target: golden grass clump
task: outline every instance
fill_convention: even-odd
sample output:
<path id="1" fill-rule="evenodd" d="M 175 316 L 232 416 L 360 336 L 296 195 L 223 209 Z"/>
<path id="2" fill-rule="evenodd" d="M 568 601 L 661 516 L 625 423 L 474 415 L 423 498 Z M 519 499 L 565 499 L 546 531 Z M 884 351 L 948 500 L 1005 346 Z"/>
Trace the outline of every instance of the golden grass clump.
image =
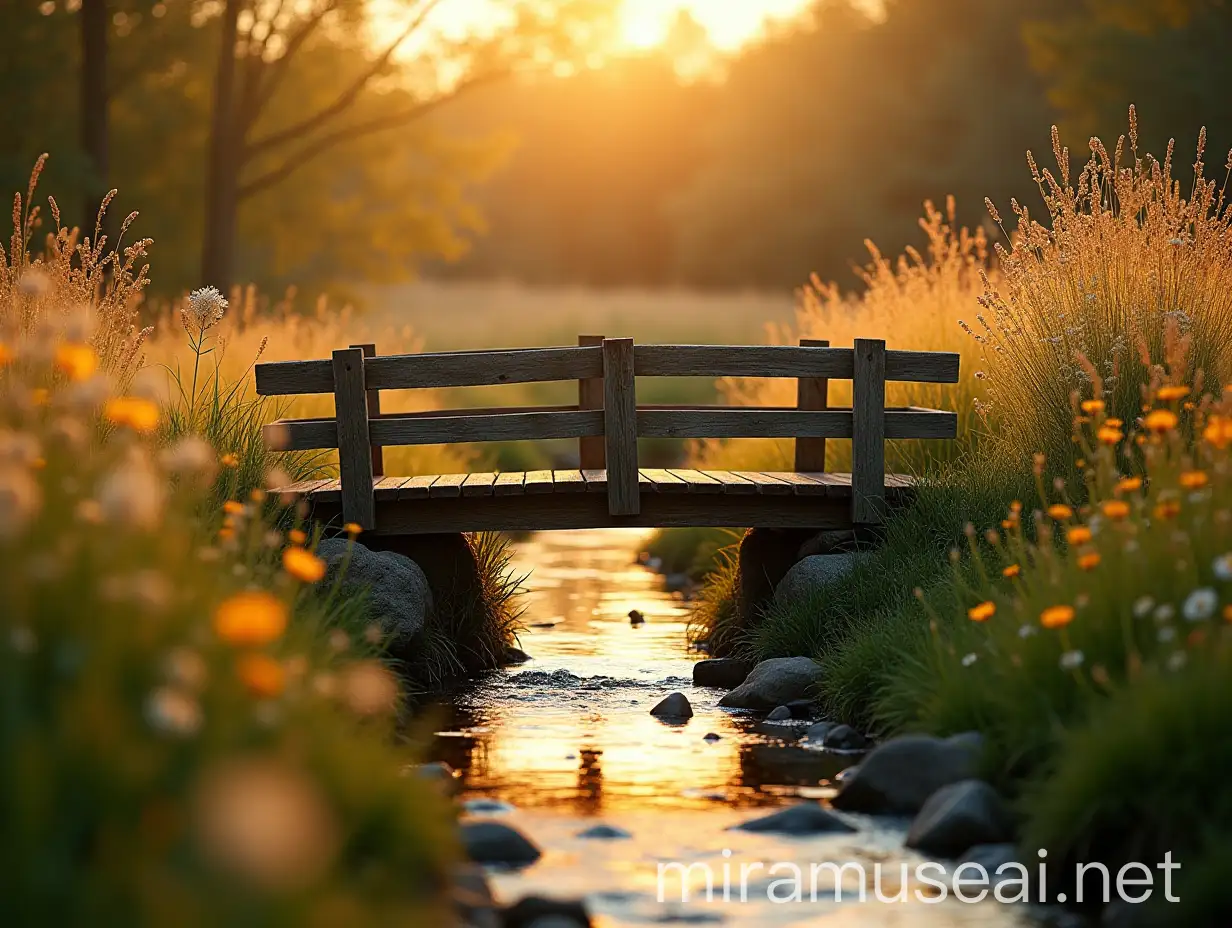
<path id="1" fill-rule="evenodd" d="M 1216 381 L 1227 378 L 1232 357 L 1232 217 L 1223 183 L 1204 177 L 1205 129 L 1200 133 L 1188 191 L 1172 176 L 1174 145 L 1171 141 L 1163 160 L 1138 152 L 1136 113 L 1131 106 L 1129 135 L 1119 138 L 1111 155 L 1098 137 L 1090 140 L 1091 155 L 1075 181 L 1071 176 L 1070 154 L 1053 129 L 1053 150 L 1058 172 L 1039 168 L 1029 152 L 1028 164 L 1048 211 L 1047 225 L 1039 223 L 1017 200 L 1010 203 L 1017 220 L 1008 248 L 997 244 L 1000 276 L 986 281 L 974 325 L 963 324 L 981 347 L 981 370 L 987 374 L 990 411 L 1014 420 L 1002 437 L 1008 449 L 1023 457 L 1044 448 L 1054 455 L 1069 442 L 1070 393 L 1090 394 L 1093 368 L 1103 384 L 1100 397 L 1113 417 L 1132 422 L 1138 415 L 1152 367 L 1163 362 L 1168 322 L 1194 346 L 1182 376 L 1190 384 L 1199 369 Z M 988 202 L 993 220 L 1001 224 L 997 208 Z M 1232 173 L 1232 154 L 1225 169 Z"/>

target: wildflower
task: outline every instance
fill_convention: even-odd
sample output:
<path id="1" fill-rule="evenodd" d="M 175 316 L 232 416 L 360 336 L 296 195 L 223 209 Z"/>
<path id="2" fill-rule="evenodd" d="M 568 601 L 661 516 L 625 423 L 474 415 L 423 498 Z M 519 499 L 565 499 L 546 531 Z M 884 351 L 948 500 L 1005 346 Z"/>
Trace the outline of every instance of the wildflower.
<path id="1" fill-rule="evenodd" d="M 1157 631 L 1157 638 L 1160 643 L 1168 643 L 1174 641 L 1176 637 L 1176 630 L 1171 626 L 1164 626 Z"/>
<path id="2" fill-rule="evenodd" d="M 1139 618 L 1143 618 L 1151 612 L 1155 604 L 1153 599 L 1149 596 L 1143 596 L 1136 599 L 1132 606 L 1132 610 L 1135 617 Z"/>
<path id="3" fill-rule="evenodd" d="M 215 287 L 205 287 L 191 292 L 186 305 L 181 311 L 181 319 L 184 326 L 191 331 L 202 332 L 217 324 L 223 317 L 228 306 L 228 301 Z"/>
<path id="4" fill-rule="evenodd" d="M 13 359 L 13 352 L 7 343 L 0 341 L 0 368 L 7 366 Z"/>
<path id="5" fill-rule="evenodd" d="M 365 716 L 381 714 L 390 711 L 394 708 L 398 694 L 398 687 L 390 673 L 376 661 L 364 661 L 352 665 L 344 672 L 342 680 L 342 696 L 349 708 L 357 714 Z"/>
<path id="6" fill-rule="evenodd" d="M 214 450 L 210 444 L 200 437 L 191 435 L 179 440 L 160 454 L 160 463 L 170 473 L 185 477 L 197 478 L 206 481 L 212 480 L 216 472 L 217 462 Z"/>
<path id="7" fill-rule="evenodd" d="M 974 653 L 968 653 L 961 659 L 962 666 L 969 667 L 976 663 L 979 657 Z"/>
<path id="8" fill-rule="evenodd" d="M 1156 622 L 1161 624 L 1171 621 L 1175 616 L 1175 608 L 1171 604 L 1165 603 L 1160 605 L 1153 611 L 1153 617 Z"/>
<path id="9" fill-rule="evenodd" d="M 31 389 L 29 396 L 31 404 L 36 407 L 42 407 L 48 405 L 50 398 L 50 393 L 48 389 L 43 387 Z"/>
<path id="10" fill-rule="evenodd" d="M 1204 439 L 1210 444 L 1222 450 L 1232 443 L 1232 417 L 1217 415 L 1212 415 L 1208 421 L 1203 433 Z"/>
<path id="11" fill-rule="evenodd" d="M 1073 513 L 1072 509 L 1068 506 L 1063 504 L 1054 504 L 1048 508 L 1047 513 L 1052 519 L 1060 521 L 1068 519 L 1072 517 Z"/>
<path id="12" fill-rule="evenodd" d="M 258 487 L 250 491 L 249 498 L 255 504 L 260 504 L 264 503 L 267 497 L 266 491 Z"/>
<path id="13" fill-rule="evenodd" d="M 111 423 L 127 427 L 139 433 L 150 433 L 158 426 L 160 415 L 158 406 L 150 400 L 134 397 L 120 397 L 108 401 L 104 407 L 104 417 Z"/>
<path id="14" fill-rule="evenodd" d="M 1193 622 L 1209 619 L 1215 612 L 1218 606 L 1218 597 L 1214 589 L 1207 587 L 1194 589 L 1186 599 L 1182 607 L 1182 613 L 1186 620 Z"/>
<path id="15" fill-rule="evenodd" d="M 1077 562 L 1080 569 L 1087 571 L 1093 570 L 1101 561 L 1101 557 L 1098 552 L 1090 551 L 1080 555 Z"/>
<path id="16" fill-rule="evenodd" d="M 226 500 L 223 505 L 223 512 L 232 516 L 241 516 L 245 514 L 245 508 L 243 504 L 235 500 Z"/>
<path id="17" fill-rule="evenodd" d="M 234 468 L 238 467 L 239 461 L 238 454 L 231 452 L 223 455 L 220 459 L 221 465 L 227 468 Z"/>
<path id="18" fill-rule="evenodd" d="M 1226 622 L 1232 623 L 1232 604 L 1225 606 L 1222 612 L 1223 617 Z"/>
<path id="19" fill-rule="evenodd" d="M 1010 512 L 1015 515 L 1021 514 L 1022 507 L 1022 503 L 1017 500 L 1013 500 L 1010 505 Z"/>
<path id="20" fill-rule="evenodd" d="M 1002 569 L 1002 576 L 1008 578 L 1013 578 L 1019 576 L 1021 572 L 1021 567 L 1017 564 L 1011 564 Z"/>
<path id="21" fill-rule="evenodd" d="M 1128 517 L 1130 510 L 1128 504 L 1119 500 L 1107 500 L 1102 503 L 1101 508 L 1104 516 L 1113 521 L 1119 521 Z"/>
<path id="22" fill-rule="evenodd" d="M 1177 651 L 1170 655 L 1167 662 L 1167 666 L 1170 671 L 1179 672 L 1187 664 L 1187 654 L 1183 651 Z"/>
<path id="23" fill-rule="evenodd" d="M 270 593 L 263 591 L 247 591 L 233 595 L 220 604 L 214 615 L 214 629 L 219 638 L 231 645 L 242 646 L 262 646 L 278 639 L 285 631 L 287 620 L 287 607 Z"/>
<path id="24" fill-rule="evenodd" d="M 1123 421 L 1118 418 L 1109 417 L 1105 421 L 1105 425 L 1112 428 L 1119 429 L 1123 428 Z"/>
<path id="25" fill-rule="evenodd" d="M 169 734 L 183 737 L 195 734 L 200 728 L 202 721 L 201 709 L 196 700 L 189 695 L 177 689 L 169 687 L 161 687 L 150 693 L 145 704 L 145 716 L 150 725 L 157 730 Z"/>
<path id="26" fill-rule="evenodd" d="M 38 268 L 32 267 L 26 270 L 18 280 L 18 291 L 25 296 L 37 297 L 47 294 L 51 288 L 51 279 L 45 272 Z"/>
<path id="27" fill-rule="evenodd" d="M 344 529 L 349 536 L 353 537 L 358 535 L 363 531 L 362 526 L 354 522 L 349 522 L 344 525 Z"/>
<path id="28" fill-rule="evenodd" d="M 237 663 L 237 675 L 250 694 L 257 698 L 272 699 L 280 695 L 285 687 L 285 671 L 281 664 L 269 656 L 259 653 L 249 653 L 241 656 Z"/>
<path id="29" fill-rule="evenodd" d="M 1148 413 L 1143 420 L 1144 427 L 1149 431 L 1158 434 L 1164 434 L 1174 429 L 1178 422 L 1177 416 L 1169 410 L 1157 409 Z"/>
<path id="30" fill-rule="evenodd" d="M 106 521 L 148 530 L 156 527 L 161 518 L 166 492 L 163 484 L 155 475 L 142 455 L 133 454 L 101 479 L 96 494 L 100 513 Z"/>
<path id="31" fill-rule="evenodd" d="M 96 371 L 98 364 L 98 359 L 94 350 L 88 345 L 76 343 L 63 343 L 56 348 L 54 363 L 56 368 L 74 381 L 83 381 L 91 377 Z"/>
<path id="32" fill-rule="evenodd" d="M 1194 490 L 1202 488 L 1208 484 L 1209 478 L 1206 472 L 1199 470 L 1190 470 L 1181 473 L 1179 479 L 1180 484 L 1184 489 Z"/>
<path id="33" fill-rule="evenodd" d="M 1089 399 L 1082 402 L 1081 407 L 1082 411 L 1088 415 L 1093 415 L 1103 411 L 1105 408 L 1105 404 L 1103 400 L 1095 399 Z"/>
<path id="34" fill-rule="evenodd" d="M 1154 507 L 1153 513 L 1156 518 L 1163 520 L 1174 518 L 1180 513 L 1180 501 L 1173 499 L 1161 499 L 1158 504 Z"/>
<path id="35" fill-rule="evenodd" d="M 293 529 L 288 532 L 288 540 L 297 545 L 304 545 L 307 540 L 307 536 L 305 532 L 299 529 Z"/>
<path id="36" fill-rule="evenodd" d="M 1085 656 L 1081 650 L 1070 650 L 1061 654 L 1059 663 L 1061 668 L 1068 671 L 1076 670 L 1084 664 Z"/>
<path id="37" fill-rule="evenodd" d="M 203 687 L 207 679 L 208 671 L 206 663 L 199 653 L 185 647 L 177 647 L 168 654 L 164 662 L 164 671 L 170 680 L 191 690 L 198 690 Z"/>
<path id="38" fill-rule="evenodd" d="M 996 605 L 991 601 L 985 601 L 968 610 L 968 616 L 971 621 L 978 622 L 984 622 L 991 618 L 996 612 Z"/>
<path id="39" fill-rule="evenodd" d="M 1057 605 L 1046 608 L 1041 614 L 1040 622 L 1043 627 L 1050 629 L 1062 628 L 1071 623 L 1075 614 L 1074 608 L 1068 605 Z"/>
<path id="40" fill-rule="evenodd" d="M 1088 543 L 1092 537 L 1092 533 L 1089 527 L 1080 525 L 1070 528 L 1066 533 L 1066 538 L 1068 543 L 1072 546 L 1076 546 Z"/>
<path id="41" fill-rule="evenodd" d="M 1121 442 L 1124 437 L 1124 433 L 1115 427 L 1106 424 L 1097 431 L 1097 438 L 1100 443 L 1111 446 L 1115 445 Z"/>
<path id="42" fill-rule="evenodd" d="M 324 577 L 326 570 L 326 564 L 322 559 L 301 547 L 293 546 L 285 549 L 283 553 L 283 566 L 287 573 L 304 583 L 316 583 Z"/>
<path id="43" fill-rule="evenodd" d="M 1232 551 L 1219 556 L 1212 563 L 1212 569 L 1217 579 L 1227 581 L 1232 579 Z"/>
<path id="44" fill-rule="evenodd" d="M 1168 402 L 1183 399 L 1190 394 L 1190 387 L 1182 385 L 1172 385 L 1163 387 L 1159 390 L 1157 396 L 1160 401 Z"/>
<path id="45" fill-rule="evenodd" d="M 1125 477 L 1118 481 L 1115 488 L 1117 492 L 1126 493 L 1136 491 L 1140 489 L 1142 485 L 1142 479 L 1139 477 Z"/>
<path id="46" fill-rule="evenodd" d="M 1024 624 L 1019 629 L 1018 636 L 1024 640 L 1036 634 L 1037 634 L 1037 629 L 1031 625 Z"/>

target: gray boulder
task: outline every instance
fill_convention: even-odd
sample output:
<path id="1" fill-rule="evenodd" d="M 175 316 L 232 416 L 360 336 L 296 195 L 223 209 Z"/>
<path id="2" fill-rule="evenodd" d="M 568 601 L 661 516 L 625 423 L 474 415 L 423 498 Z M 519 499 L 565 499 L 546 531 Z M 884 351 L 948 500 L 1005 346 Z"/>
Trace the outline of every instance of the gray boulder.
<path id="1" fill-rule="evenodd" d="M 766 715 L 766 720 L 771 722 L 788 721 L 792 719 L 792 714 L 790 709 L 786 706 L 779 706 Z"/>
<path id="2" fill-rule="evenodd" d="M 814 724 L 807 729 L 802 736 L 802 740 L 807 742 L 813 746 L 822 746 L 826 737 L 831 729 L 835 727 L 834 723 L 825 721 Z"/>
<path id="3" fill-rule="evenodd" d="M 507 666 L 510 665 L 519 665 L 527 662 L 531 660 L 531 656 L 521 649 L 508 644 L 504 650 L 502 663 Z"/>
<path id="4" fill-rule="evenodd" d="M 1017 879 L 1020 875 L 1016 868 L 1012 868 L 998 876 L 997 870 L 1008 864 L 1021 864 L 1020 856 L 1014 843 L 1005 842 L 992 844 L 979 844 L 968 849 L 961 857 L 960 863 L 978 864 L 989 875 L 989 884 L 994 886 L 1005 879 Z"/>
<path id="5" fill-rule="evenodd" d="M 607 824 L 598 824 L 577 834 L 577 838 L 597 840 L 619 840 L 631 838 L 631 834 L 623 829 Z"/>
<path id="6" fill-rule="evenodd" d="M 675 719 L 685 719 L 693 717 L 693 711 L 688 699 L 683 693 L 676 692 L 667 696 L 650 710 L 650 714 L 657 717 Z"/>
<path id="7" fill-rule="evenodd" d="M 742 684 L 754 667 L 753 662 L 735 658 L 712 658 L 695 663 L 693 669 L 693 685 L 731 689 Z"/>
<path id="8" fill-rule="evenodd" d="M 776 586 L 774 597 L 776 604 L 781 605 L 807 601 L 815 592 L 827 585 L 848 576 L 854 568 L 859 555 L 855 553 L 811 555 L 796 563 Z"/>
<path id="9" fill-rule="evenodd" d="M 905 844 L 926 854 L 955 859 L 977 845 L 1005 843 L 1012 837 L 1012 820 L 1006 805 L 992 786 L 982 780 L 968 779 L 941 788 L 928 799 L 912 823 Z"/>
<path id="10" fill-rule="evenodd" d="M 539 848 L 519 831 L 508 825 L 493 820 L 478 820 L 461 823 L 460 830 L 463 847 L 469 859 L 476 864 L 516 867 L 528 866 L 538 860 L 541 855 Z"/>
<path id="11" fill-rule="evenodd" d="M 327 571 L 317 588 L 331 590 L 341 574 L 343 588 L 367 590 L 367 608 L 384 633 L 389 653 L 395 657 L 404 656 L 423 629 L 427 617 L 433 610 L 432 594 L 425 574 L 415 562 L 397 553 L 372 551 L 363 545 L 342 539 L 325 539 L 318 544 L 317 555 L 326 562 Z"/>
<path id="12" fill-rule="evenodd" d="M 785 808 L 769 815 L 733 827 L 731 829 L 757 833 L 772 833 L 794 835 L 808 835 L 828 833 L 852 833 L 858 830 L 841 818 L 816 803 L 805 802 Z"/>
<path id="13" fill-rule="evenodd" d="M 535 896 L 528 896 L 504 911 L 504 928 L 591 928 L 592 924 L 586 905 L 583 901 L 561 900 Z"/>
<path id="14" fill-rule="evenodd" d="M 821 665 L 807 657 L 769 659 L 757 664 L 744 683 L 724 696 L 720 702 L 722 707 L 761 710 L 769 710 L 806 697 L 809 689 L 821 675 Z"/>
<path id="15" fill-rule="evenodd" d="M 856 533 L 851 530 L 823 530 L 812 536 L 801 545 L 797 553 L 797 560 L 802 560 L 810 556 L 823 555 L 848 552 L 855 549 L 857 545 Z"/>
<path id="16" fill-rule="evenodd" d="M 869 745 L 869 741 L 865 736 L 849 726 L 844 724 L 832 726 L 824 735 L 823 746 L 832 750 L 865 750 Z"/>
<path id="17" fill-rule="evenodd" d="M 913 814 L 919 811 L 930 797 L 941 788 L 977 776 L 983 744 L 965 735 L 944 739 L 923 735 L 905 735 L 882 743 L 869 753 L 856 770 L 843 780 L 842 789 L 832 801 L 834 808 L 860 812 Z"/>

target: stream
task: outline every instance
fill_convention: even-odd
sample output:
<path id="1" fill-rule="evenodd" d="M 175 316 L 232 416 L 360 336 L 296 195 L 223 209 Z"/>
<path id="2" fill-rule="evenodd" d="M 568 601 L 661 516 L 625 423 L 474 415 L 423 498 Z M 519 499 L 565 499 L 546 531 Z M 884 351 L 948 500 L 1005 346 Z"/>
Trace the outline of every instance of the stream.
<path id="1" fill-rule="evenodd" d="M 457 692 L 439 709 L 434 756 L 459 771 L 460 799 L 471 817 L 495 816 L 520 830 L 543 850 L 543 857 L 528 869 L 491 874 L 493 889 L 502 903 L 533 895 L 585 900 L 598 926 L 656 925 L 791 926 L 1024 926 L 1030 924 L 1020 906 L 930 898 L 914 874 L 902 870 L 923 860 L 902 846 L 907 821 L 848 815 L 856 833 L 799 838 L 726 829 L 803 799 L 824 799 L 834 794 L 834 777 L 859 758 L 803 748 L 796 743 L 807 723 L 772 723 L 717 707 L 723 691 L 692 687 L 691 666 L 704 656 L 686 649 L 688 605 L 636 559 L 645 529 L 546 532 L 517 543 L 516 567 L 530 575 L 521 645 L 534 660 L 490 675 Z M 665 724 L 648 713 L 663 696 L 678 689 L 688 696 L 696 714 L 684 724 Z M 816 901 L 810 898 L 811 866 L 828 861 L 853 867 L 818 872 Z M 792 883 L 770 886 L 777 880 L 794 880 L 793 863 L 803 876 L 803 900 L 790 900 Z M 629 837 L 580 837 L 596 825 L 613 826 Z M 627 614 L 636 608 L 646 623 L 633 627 Z M 707 874 L 715 889 L 706 899 Z M 682 882 L 692 891 L 682 902 Z M 868 901 L 857 901 L 862 885 Z"/>

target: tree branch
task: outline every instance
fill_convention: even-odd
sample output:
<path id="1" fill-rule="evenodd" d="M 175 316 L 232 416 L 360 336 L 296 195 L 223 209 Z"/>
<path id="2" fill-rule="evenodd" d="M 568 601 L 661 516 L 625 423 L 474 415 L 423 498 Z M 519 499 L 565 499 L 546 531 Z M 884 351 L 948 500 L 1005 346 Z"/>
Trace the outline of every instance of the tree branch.
<path id="1" fill-rule="evenodd" d="M 272 98 L 285 77 L 291 60 L 327 15 L 337 7 L 337 0 L 329 0 L 318 12 L 308 18 L 306 22 L 288 39 L 282 55 L 269 66 L 269 75 L 264 85 L 256 95 L 252 104 L 249 124 L 255 121 Z"/>
<path id="2" fill-rule="evenodd" d="M 481 86 L 487 85 L 505 76 L 507 71 L 499 70 L 474 78 L 456 87 L 453 91 L 399 112 L 378 117 L 337 129 L 301 146 L 274 168 L 239 186 L 236 198 L 242 201 L 286 179 L 298 169 L 341 143 L 407 125 L 427 115 L 442 106 Z"/>
<path id="3" fill-rule="evenodd" d="M 426 0 L 423 7 L 402 32 L 371 64 L 364 72 L 331 103 L 312 115 L 286 128 L 273 133 L 246 146 L 243 158 L 247 160 L 279 145 L 294 141 L 316 130 L 344 112 L 351 106 L 371 80 L 384 69 L 400 45 L 422 26 L 427 17 L 441 0 Z"/>

